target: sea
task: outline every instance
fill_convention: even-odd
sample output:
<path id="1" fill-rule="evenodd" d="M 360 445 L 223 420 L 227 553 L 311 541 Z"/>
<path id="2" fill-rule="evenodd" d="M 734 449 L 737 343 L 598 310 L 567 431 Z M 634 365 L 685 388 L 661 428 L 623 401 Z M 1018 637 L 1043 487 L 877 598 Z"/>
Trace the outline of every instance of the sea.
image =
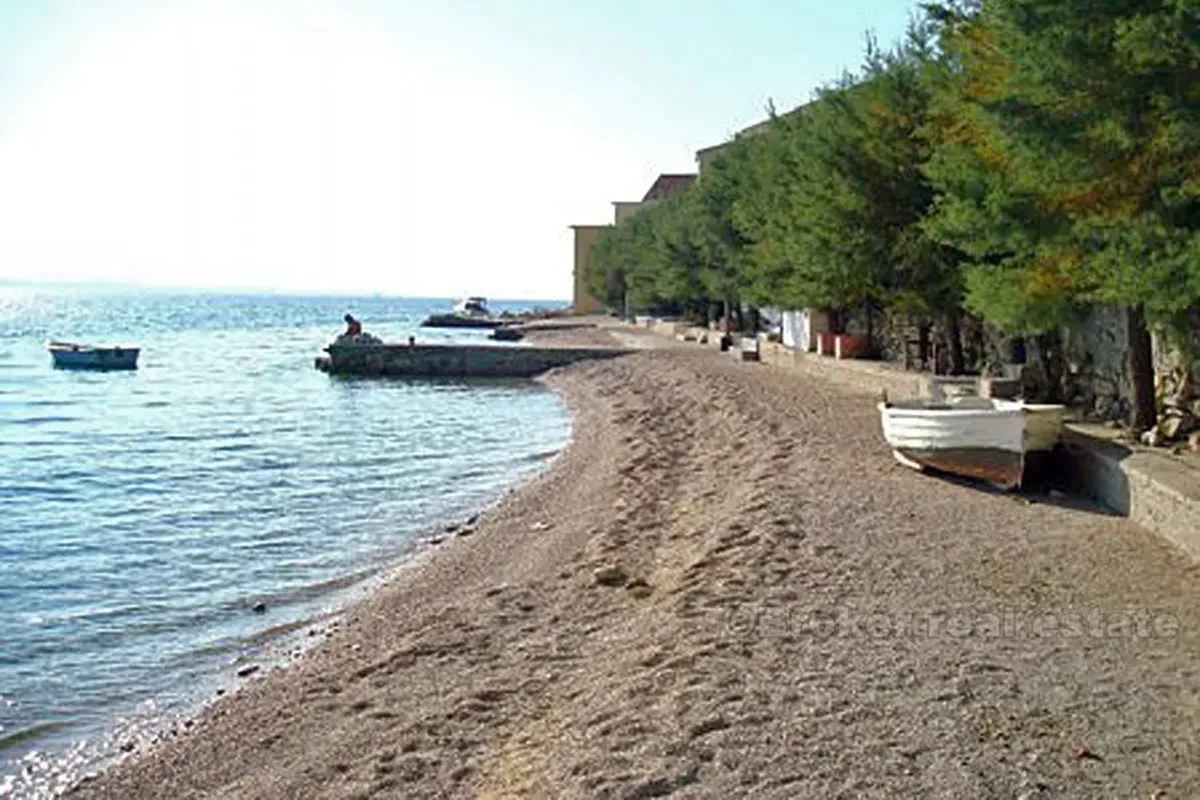
<path id="1" fill-rule="evenodd" d="M 383 340 L 485 342 L 486 331 L 420 328 L 427 314 L 451 310 L 451 299 L 211 293 L 0 285 L 0 797 L 51 797 L 121 753 L 136 748 L 238 681 L 237 673 L 252 665 L 270 666 L 332 623 L 338 611 L 414 559 L 430 532 L 481 509 L 544 469 L 570 440 L 570 420 L 558 396 L 532 381 L 381 380 L 332 377 L 314 369 L 314 357 L 343 329 L 342 316 L 350 311 Z M 137 371 L 101 373 L 54 369 L 44 344 L 52 339 L 142 347 Z M 493 311 L 562 307 L 562 302 L 490 302 Z"/>

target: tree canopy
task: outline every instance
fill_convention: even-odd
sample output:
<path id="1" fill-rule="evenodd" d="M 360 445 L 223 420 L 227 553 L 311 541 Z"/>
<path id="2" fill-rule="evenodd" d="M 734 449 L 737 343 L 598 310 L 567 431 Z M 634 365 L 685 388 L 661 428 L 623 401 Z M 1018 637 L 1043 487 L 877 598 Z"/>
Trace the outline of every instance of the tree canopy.
<path id="1" fill-rule="evenodd" d="M 1012 335 L 1054 331 L 1097 302 L 1127 308 L 1153 323 L 1167 323 L 1200 306 L 1200 8 L 1193 0 L 985 0 L 926 6 L 902 42 L 884 50 L 869 38 L 861 69 L 818 91 L 812 102 L 783 115 L 771 114 L 768 128 L 730 141 L 685 193 L 644 209 L 603 236 L 597 268 L 629 288 L 634 303 L 666 302 L 693 309 L 721 300 L 789 308 L 867 309 L 953 323 L 968 314 Z"/>

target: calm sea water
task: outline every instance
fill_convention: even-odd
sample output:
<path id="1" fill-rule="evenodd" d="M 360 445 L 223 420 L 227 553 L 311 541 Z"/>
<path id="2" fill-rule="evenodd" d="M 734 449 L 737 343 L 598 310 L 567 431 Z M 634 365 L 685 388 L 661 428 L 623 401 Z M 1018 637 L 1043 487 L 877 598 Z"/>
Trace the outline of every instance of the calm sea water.
<path id="1" fill-rule="evenodd" d="M 483 340 L 483 332 L 419 329 L 426 314 L 450 309 L 448 300 L 110 292 L 0 287 L 0 796 L 40 796 L 72 780 L 132 736 L 126 728 L 188 708 L 261 650 L 270 633 L 322 616 L 415 549 L 421 530 L 481 506 L 542 468 L 569 438 L 569 420 L 555 395 L 534 384 L 351 380 L 332 378 L 312 368 L 313 357 L 339 332 L 347 309 L 383 339 Z M 140 369 L 129 374 L 56 371 L 42 345 L 51 338 L 141 345 Z M 533 303 L 493 303 L 493 310 L 529 308 Z"/>

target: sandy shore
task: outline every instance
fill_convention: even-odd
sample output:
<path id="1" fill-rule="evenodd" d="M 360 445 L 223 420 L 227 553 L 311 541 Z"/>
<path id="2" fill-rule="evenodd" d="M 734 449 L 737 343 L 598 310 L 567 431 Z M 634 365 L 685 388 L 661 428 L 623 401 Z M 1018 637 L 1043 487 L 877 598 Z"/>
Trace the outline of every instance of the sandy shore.
<path id="1" fill-rule="evenodd" d="M 77 798 L 146 798 L 595 797 L 845 798 L 1188 797 L 1200 786 L 1200 577 L 1187 561 L 1142 530 L 1077 503 L 1028 502 L 911 472 L 895 464 L 881 439 L 871 399 L 763 365 L 738 363 L 711 350 L 682 345 L 562 370 L 548 378 L 576 415 L 576 439 L 550 471 L 486 515 L 469 538 L 452 537 L 406 576 L 355 608 L 328 642 L 287 668 L 257 678 L 205 714 L 189 731 L 83 785 Z"/>

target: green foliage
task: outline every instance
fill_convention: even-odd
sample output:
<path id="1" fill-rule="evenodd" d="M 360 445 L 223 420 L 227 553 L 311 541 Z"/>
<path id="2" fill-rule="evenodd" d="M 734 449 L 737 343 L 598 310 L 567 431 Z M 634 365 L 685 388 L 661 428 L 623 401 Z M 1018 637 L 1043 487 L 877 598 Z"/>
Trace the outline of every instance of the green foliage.
<path id="1" fill-rule="evenodd" d="M 1197 229 L 1200 218 L 1200 138 L 1196 110 L 1200 94 L 1200 14 L 1192 2 L 1046 0 L 986 0 L 976 14 L 961 15 L 943 9 L 942 47 L 945 53 L 938 95 L 942 141 L 924 168 L 941 195 L 925 226 L 933 237 L 968 253 L 974 277 L 968 281 L 968 305 L 999 325 L 1015 330 L 1053 327 L 1082 304 L 1097 302 L 1144 308 L 1152 318 L 1163 319 L 1200 302 Z"/>
<path id="2" fill-rule="evenodd" d="M 667 304 L 697 310 L 722 299 L 782 307 L 877 308 L 932 319 L 968 311 L 1009 333 L 1033 334 L 1056 329 L 1096 302 L 1143 308 L 1151 319 L 1174 319 L 1200 304 L 1200 7 L 1190 0 L 965 0 L 928 8 L 903 42 L 886 51 L 869 41 L 862 70 L 825 88 L 806 106 L 773 118 L 767 129 L 728 142 L 691 190 L 645 209 L 602 237 L 594 288 L 610 298 L 627 290 L 637 306 Z"/>

